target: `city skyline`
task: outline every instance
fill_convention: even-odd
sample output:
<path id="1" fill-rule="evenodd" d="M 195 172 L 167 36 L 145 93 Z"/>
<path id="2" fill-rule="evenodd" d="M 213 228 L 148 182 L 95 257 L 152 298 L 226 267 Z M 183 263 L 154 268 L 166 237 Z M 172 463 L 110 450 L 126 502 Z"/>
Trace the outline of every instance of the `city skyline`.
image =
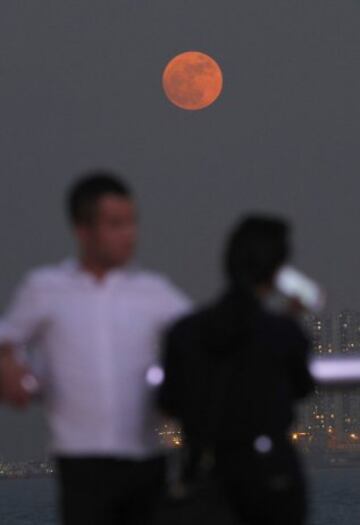
<path id="1" fill-rule="evenodd" d="M 316 386 L 314 394 L 304 402 L 298 412 L 298 419 L 296 423 L 293 436 L 295 440 L 301 439 L 306 442 L 318 440 L 320 444 L 334 448 L 346 445 L 359 445 L 360 452 L 360 388 L 340 388 Z M 334 314 L 328 314 L 324 316 L 308 316 L 306 323 L 307 329 L 311 337 L 312 351 L 312 356 L 322 358 L 337 356 L 356 356 L 360 358 L 360 312 L 346 309 Z"/>

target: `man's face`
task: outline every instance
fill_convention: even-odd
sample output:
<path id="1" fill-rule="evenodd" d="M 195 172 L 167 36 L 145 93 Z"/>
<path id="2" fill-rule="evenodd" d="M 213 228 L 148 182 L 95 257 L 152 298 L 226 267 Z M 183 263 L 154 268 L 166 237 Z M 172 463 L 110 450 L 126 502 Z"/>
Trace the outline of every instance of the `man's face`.
<path id="1" fill-rule="evenodd" d="M 91 224 L 79 226 L 75 229 L 82 251 L 92 258 L 98 263 L 106 267 L 111 267 L 126 264 L 132 257 L 135 249 L 137 237 L 137 219 L 134 201 L 130 198 L 110 194 L 100 198 L 97 204 L 94 220 Z"/>

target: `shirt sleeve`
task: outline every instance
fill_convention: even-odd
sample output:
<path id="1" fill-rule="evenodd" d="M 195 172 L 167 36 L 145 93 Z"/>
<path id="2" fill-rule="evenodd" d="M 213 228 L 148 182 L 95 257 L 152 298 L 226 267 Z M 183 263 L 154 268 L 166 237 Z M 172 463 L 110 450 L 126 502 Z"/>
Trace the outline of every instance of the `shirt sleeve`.
<path id="1" fill-rule="evenodd" d="M 164 295 L 164 299 L 162 311 L 162 325 L 164 329 L 168 329 L 174 323 L 193 311 L 194 307 L 194 304 L 191 298 L 185 293 L 177 287 L 170 281 L 166 281 L 166 290 Z"/>
<path id="2" fill-rule="evenodd" d="M 12 297 L 8 308 L 0 319 L 0 344 L 5 343 L 11 343 L 15 346 L 19 347 L 30 343 L 37 339 L 40 335 L 46 320 L 46 314 L 43 293 L 30 273 L 23 280 L 16 289 Z"/>

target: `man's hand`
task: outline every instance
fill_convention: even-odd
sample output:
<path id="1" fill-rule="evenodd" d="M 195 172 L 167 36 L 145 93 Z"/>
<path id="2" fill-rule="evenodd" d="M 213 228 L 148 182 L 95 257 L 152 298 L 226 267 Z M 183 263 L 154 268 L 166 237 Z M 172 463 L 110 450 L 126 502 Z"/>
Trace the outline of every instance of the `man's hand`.
<path id="1" fill-rule="evenodd" d="M 0 348 L 0 399 L 18 408 L 26 408 L 31 400 L 31 392 L 26 387 L 26 382 L 23 380 L 30 374 L 29 370 L 15 359 L 13 351 L 6 349 Z"/>

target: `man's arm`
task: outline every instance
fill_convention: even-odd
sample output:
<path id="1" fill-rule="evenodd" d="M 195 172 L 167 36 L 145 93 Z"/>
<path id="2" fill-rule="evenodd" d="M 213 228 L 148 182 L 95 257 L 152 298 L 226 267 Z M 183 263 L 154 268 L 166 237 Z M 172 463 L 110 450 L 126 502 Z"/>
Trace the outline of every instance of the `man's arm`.
<path id="1" fill-rule="evenodd" d="M 12 343 L 2 343 L 0 346 L 0 400 L 7 402 L 18 408 L 25 408 L 28 404 L 31 398 L 31 392 L 24 387 L 24 378 L 31 374 L 26 366 L 18 362 L 15 355 L 16 349 Z"/>
<path id="2" fill-rule="evenodd" d="M 45 309 L 39 293 L 39 289 L 31 276 L 28 276 L 20 285 L 16 290 L 9 308 L 5 314 L 0 320 L 0 399 L 20 408 L 26 407 L 31 398 L 31 389 L 27 384 L 27 380 L 31 379 L 31 372 L 24 364 L 20 363 L 16 356 L 18 347 L 27 344 L 36 338 L 45 320 Z"/>

